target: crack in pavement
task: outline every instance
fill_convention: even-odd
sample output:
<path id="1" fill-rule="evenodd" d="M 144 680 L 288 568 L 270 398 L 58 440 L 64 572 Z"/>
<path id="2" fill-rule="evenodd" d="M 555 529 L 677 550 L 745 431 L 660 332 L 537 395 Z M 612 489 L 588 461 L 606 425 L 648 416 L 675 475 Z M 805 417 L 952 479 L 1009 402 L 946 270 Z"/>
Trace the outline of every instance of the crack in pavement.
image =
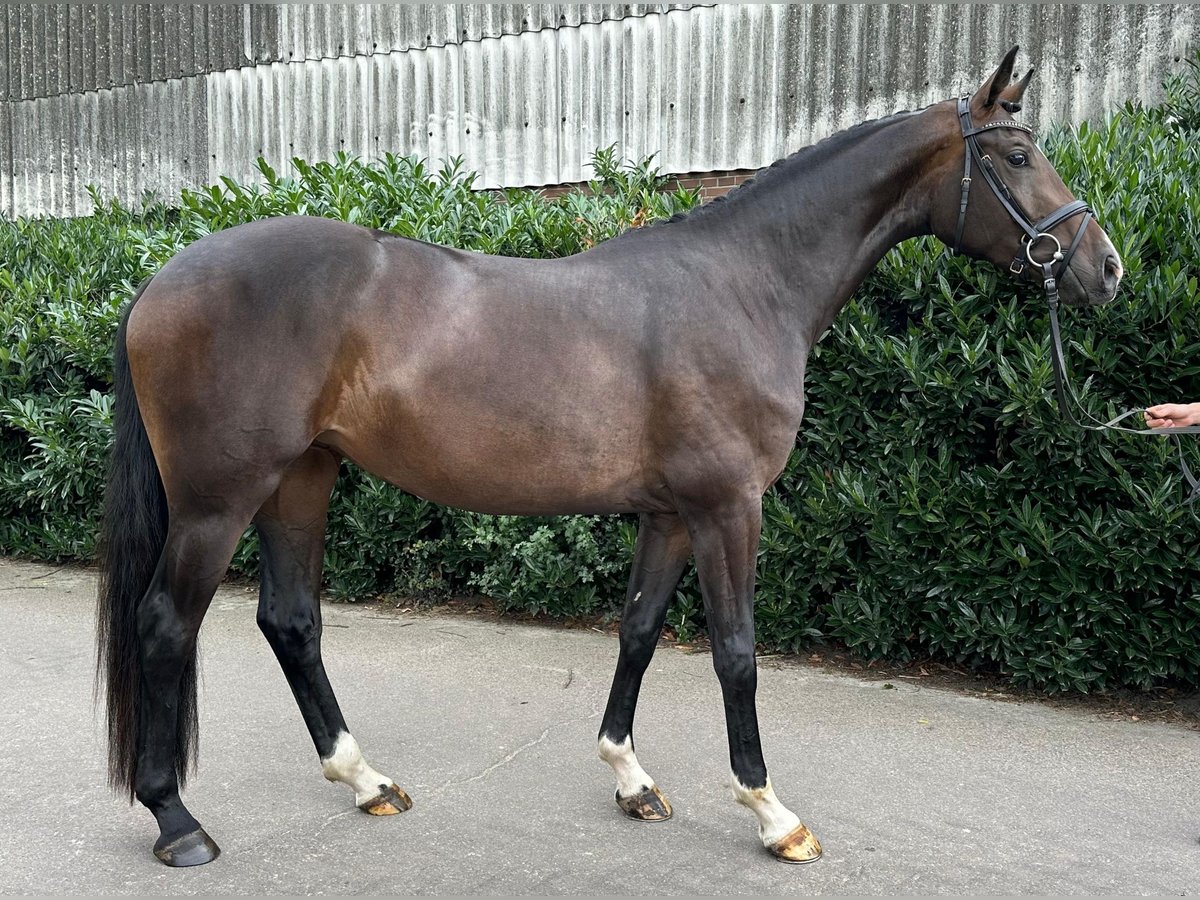
<path id="1" fill-rule="evenodd" d="M 350 816 L 364 815 L 356 806 L 349 809 L 332 814 L 325 818 L 315 830 L 307 830 L 299 821 L 295 824 L 282 827 L 270 834 L 242 845 L 239 850 L 244 853 L 252 852 L 263 846 L 279 847 L 286 839 L 294 839 L 298 841 L 317 841 L 327 827 L 337 820 Z"/>
<path id="2" fill-rule="evenodd" d="M 554 731 L 562 727 L 593 719 L 601 715 L 601 711 L 594 708 L 589 714 L 554 723 L 546 727 L 536 739 L 526 742 L 501 759 L 486 767 L 483 771 L 464 779 L 448 782 L 435 788 L 429 792 L 429 796 L 437 796 L 451 788 L 461 786 L 479 781 L 485 778 L 497 769 L 509 763 L 526 750 L 543 743 L 553 730 Z"/>
<path id="3" fill-rule="evenodd" d="M 325 819 L 312 835 L 312 840 L 319 838 L 325 828 L 337 820 L 360 812 L 356 807 L 351 809 L 331 815 Z"/>

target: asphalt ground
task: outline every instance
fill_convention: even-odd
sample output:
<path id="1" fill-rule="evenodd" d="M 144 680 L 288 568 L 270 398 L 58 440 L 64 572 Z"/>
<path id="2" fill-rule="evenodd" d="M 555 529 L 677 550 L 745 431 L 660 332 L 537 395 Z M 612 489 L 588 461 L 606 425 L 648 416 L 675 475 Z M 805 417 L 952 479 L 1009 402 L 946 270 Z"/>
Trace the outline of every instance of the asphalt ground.
<path id="1" fill-rule="evenodd" d="M 190 870 L 168 870 L 149 853 L 156 831 L 150 814 L 113 796 L 106 787 L 101 722 L 92 700 L 94 573 L 0 559 L 0 892 L 45 894 L 322 893 L 493 893 L 1180 894 L 1200 890 L 1200 733 L 1178 725 L 1099 716 L 1096 711 L 997 701 L 908 682 L 885 683 L 777 659 L 760 662 L 759 711 L 766 756 L 778 794 L 820 837 L 826 853 L 817 864 L 788 867 L 760 849 L 753 816 L 731 800 L 722 708 L 709 655 L 660 647 L 647 675 L 637 721 L 638 756 L 674 804 L 674 819 L 657 825 L 626 821 L 613 802 L 614 779 L 595 755 L 595 739 L 618 648 L 612 635 L 441 613 L 393 612 L 374 606 L 325 605 L 325 662 L 350 725 L 370 762 L 411 794 L 416 806 L 401 816 L 377 820 L 356 811 L 348 787 L 327 783 L 282 674 L 254 622 L 255 593 L 241 586 L 222 587 L 202 628 L 201 763 L 184 799 L 224 852 L 214 864 Z"/>

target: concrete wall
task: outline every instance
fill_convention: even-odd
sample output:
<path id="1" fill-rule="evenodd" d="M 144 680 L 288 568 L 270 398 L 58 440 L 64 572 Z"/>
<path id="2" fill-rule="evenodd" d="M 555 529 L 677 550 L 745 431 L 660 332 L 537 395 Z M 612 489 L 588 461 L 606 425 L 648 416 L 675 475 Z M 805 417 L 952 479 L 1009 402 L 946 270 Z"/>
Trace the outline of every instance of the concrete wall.
<path id="1" fill-rule="evenodd" d="M 614 143 L 630 158 L 655 153 L 663 171 L 678 173 L 754 169 L 848 125 L 973 89 L 1013 42 L 1022 44 L 1023 60 L 1039 69 L 1025 117 L 1037 125 L 1097 118 L 1127 98 L 1156 99 L 1163 76 L 1181 67 L 1186 49 L 1200 45 L 1200 9 L 1187 5 L 946 4 L 646 5 L 138 5 L 23 4 L 4 7 L 0 23 L 0 212 L 69 215 L 90 212 L 87 184 L 130 202 L 147 192 L 165 197 L 226 175 L 253 180 L 257 155 L 281 169 L 293 155 L 318 160 L 342 151 L 372 158 L 388 151 L 432 158 L 462 156 L 482 186 L 552 185 L 588 179 L 591 150 Z"/>

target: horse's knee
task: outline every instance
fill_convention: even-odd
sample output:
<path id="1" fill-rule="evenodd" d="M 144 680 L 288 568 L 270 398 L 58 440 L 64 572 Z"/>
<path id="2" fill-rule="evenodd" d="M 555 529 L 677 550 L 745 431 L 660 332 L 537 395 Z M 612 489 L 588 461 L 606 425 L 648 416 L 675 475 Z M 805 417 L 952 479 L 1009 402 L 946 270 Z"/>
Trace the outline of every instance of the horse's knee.
<path id="1" fill-rule="evenodd" d="M 320 622 L 311 611 L 280 610 L 269 604 L 260 605 L 257 617 L 258 626 L 272 648 L 287 659 L 298 660 L 319 658 Z"/>
<path id="2" fill-rule="evenodd" d="M 757 670 L 753 642 L 735 639 L 713 642 L 713 662 L 715 671 L 723 689 L 739 694 L 754 694 L 757 683 Z"/>
<path id="3" fill-rule="evenodd" d="M 650 628 L 643 623 L 627 623 L 623 621 L 619 633 L 620 650 L 630 661 L 639 662 L 648 662 L 656 649 L 658 638 L 658 630 Z"/>

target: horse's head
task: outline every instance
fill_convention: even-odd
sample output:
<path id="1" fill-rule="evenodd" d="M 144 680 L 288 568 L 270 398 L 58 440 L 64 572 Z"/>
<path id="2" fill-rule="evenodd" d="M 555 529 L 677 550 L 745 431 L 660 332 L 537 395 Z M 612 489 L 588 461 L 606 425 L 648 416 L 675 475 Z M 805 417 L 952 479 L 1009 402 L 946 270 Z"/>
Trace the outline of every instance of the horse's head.
<path id="1" fill-rule="evenodd" d="M 1018 47 L 1012 47 L 992 76 L 970 97 L 950 102 L 947 129 L 953 129 L 949 154 L 939 168 L 939 184 L 932 222 L 934 233 L 955 250 L 991 261 L 1016 274 L 1044 281 L 1048 262 L 1064 301 L 1075 305 L 1108 303 L 1115 296 L 1122 269 L 1119 255 L 1082 200 L 1077 202 L 1033 139 L 1032 130 L 1014 119 L 1034 70 L 1013 82 L 1013 66 Z"/>

